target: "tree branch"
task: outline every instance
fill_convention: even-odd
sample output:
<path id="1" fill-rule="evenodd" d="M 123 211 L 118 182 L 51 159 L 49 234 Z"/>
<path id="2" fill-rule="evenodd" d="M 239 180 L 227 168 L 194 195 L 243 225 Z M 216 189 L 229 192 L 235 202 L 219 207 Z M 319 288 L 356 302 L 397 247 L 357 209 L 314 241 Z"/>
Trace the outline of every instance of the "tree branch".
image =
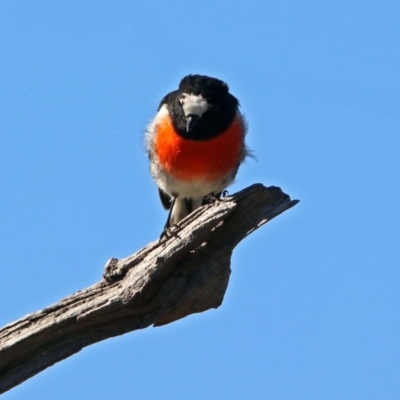
<path id="1" fill-rule="evenodd" d="M 104 280 L 84 290 L 78 292 L 51 306 L 8 325 L 0 330 L 0 394 L 8 390 L 57 362 L 78 352 L 84 347 L 105 339 L 138 329 L 170 323 L 193 313 L 201 312 L 221 305 L 228 283 L 230 272 L 230 260 L 233 249 L 240 241 L 256 229 L 281 213 L 295 205 L 298 201 L 292 200 L 277 187 L 266 188 L 259 183 L 221 201 L 198 209 L 173 228 L 169 237 L 152 243 L 133 255 L 121 260 L 112 259 L 106 264 Z"/>

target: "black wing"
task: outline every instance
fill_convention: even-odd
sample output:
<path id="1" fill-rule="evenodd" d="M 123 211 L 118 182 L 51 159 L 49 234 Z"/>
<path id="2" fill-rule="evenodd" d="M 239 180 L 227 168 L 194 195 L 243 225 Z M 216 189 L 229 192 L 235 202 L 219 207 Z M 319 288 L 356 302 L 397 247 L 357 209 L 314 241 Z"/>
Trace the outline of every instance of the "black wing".
<path id="1" fill-rule="evenodd" d="M 160 189 L 158 189 L 159 191 L 159 196 L 162 204 L 165 209 L 167 210 L 171 208 L 172 200 L 171 202 L 172 198 L 171 197 Z"/>
<path id="2" fill-rule="evenodd" d="M 167 104 L 174 101 L 172 100 L 178 95 L 178 91 L 176 90 L 169 93 L 165 96 L 162 99 L 158 107 L 158 112 L 164 104 Z"/>

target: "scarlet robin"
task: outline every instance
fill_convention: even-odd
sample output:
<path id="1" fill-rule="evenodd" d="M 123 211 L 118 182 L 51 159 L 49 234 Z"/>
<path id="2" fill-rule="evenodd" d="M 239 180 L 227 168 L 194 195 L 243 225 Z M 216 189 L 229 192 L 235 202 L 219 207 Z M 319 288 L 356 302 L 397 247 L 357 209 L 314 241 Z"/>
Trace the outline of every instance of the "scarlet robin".
<path id="1" fill-rule="evenodd" d="M 228 84 L 218 79 L 201 75 L 188 75 L 181 80 L 178 89 L 167 94 L 161 101 L 156 115 L 148 127 L 146 133 L 146 146 L 149 157 L 151 173 L 158 187 L 161 201 L 165 208 L 170 210 L 165 227 L 167 229 L 181 220 L 194 210 L 210 201 L 210 199 L 220 198 L 221 194 L 233 181 L 240 165 L 249 153 L 245 145 L 246 123 L 239 109 L 239 100 L 229 92 Z"/>

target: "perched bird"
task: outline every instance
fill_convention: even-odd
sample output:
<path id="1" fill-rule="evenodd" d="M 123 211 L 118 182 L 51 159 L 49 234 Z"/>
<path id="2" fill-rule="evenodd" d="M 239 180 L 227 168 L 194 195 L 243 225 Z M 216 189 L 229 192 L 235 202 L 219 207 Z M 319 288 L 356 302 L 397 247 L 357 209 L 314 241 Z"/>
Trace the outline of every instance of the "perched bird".
<path id="1" fill-rule="evenodd" d="M 178 90 L 172 91 L 162 99 L 156 115 L 147 128 L 145 137 L 151 173 L 158 187 L 161 201 L 165 209 L 170 210 L 165 229 L 177 223 L 198 207 L 220 198 L 221 194 L 233 181 L 240 165 L 249 153 L 245 145 L 246 123 L 239 109 L 239 101 L 229 91 L 228 84 L 218 79 L 201 75 L 188 75 L 181 80 Z"/>

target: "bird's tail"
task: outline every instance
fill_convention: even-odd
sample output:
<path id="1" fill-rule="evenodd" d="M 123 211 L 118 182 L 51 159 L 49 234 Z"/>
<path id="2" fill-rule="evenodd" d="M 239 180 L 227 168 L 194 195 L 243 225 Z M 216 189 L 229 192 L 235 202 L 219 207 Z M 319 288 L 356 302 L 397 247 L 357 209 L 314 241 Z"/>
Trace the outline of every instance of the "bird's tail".
<path id="1" fill-rule="evenodd" d="M 179 222 L 196 209 L 200 207 L 204 202 L 204 198 L 184 198 L 179 196 L 172 199 L 172 202 L 170 211 L 165 228 L 168 228 L 175 224 Z"/>

